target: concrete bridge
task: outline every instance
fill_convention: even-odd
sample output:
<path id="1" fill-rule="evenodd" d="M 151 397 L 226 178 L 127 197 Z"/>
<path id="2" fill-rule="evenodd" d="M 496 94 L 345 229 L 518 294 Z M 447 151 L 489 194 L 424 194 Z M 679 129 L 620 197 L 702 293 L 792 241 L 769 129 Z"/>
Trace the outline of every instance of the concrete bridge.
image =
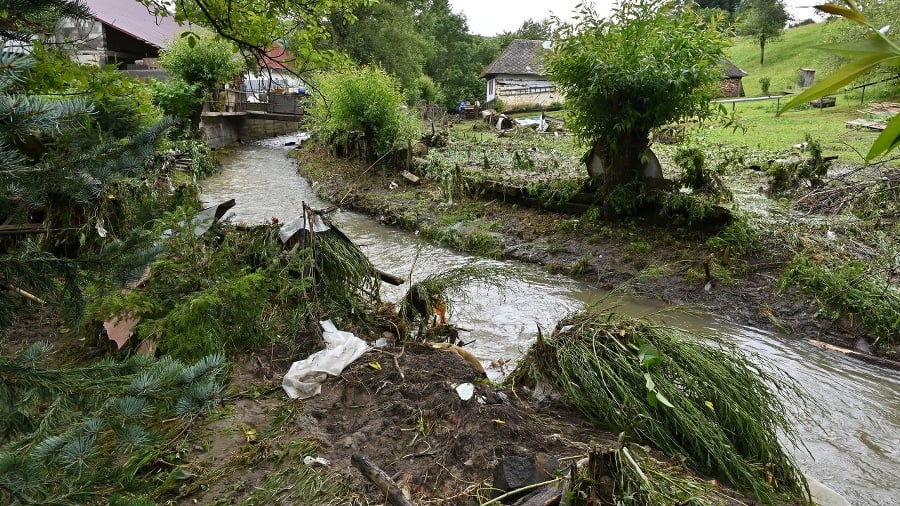
<path id="1" fill-rule="evenodd" d="M 210 148 L 216 149 L 234 144 L 239 142 L 295 133 L 301 130 L 305 114 L 301 100 L 303 96 L 296 94 L 271 94 L 266 97 L 266 102 L 247 102 L 248 94 L 236 92 L 232 90 L 222 90 L 213 100 L 207 103 L 201 116 L 200 127 Z"/>

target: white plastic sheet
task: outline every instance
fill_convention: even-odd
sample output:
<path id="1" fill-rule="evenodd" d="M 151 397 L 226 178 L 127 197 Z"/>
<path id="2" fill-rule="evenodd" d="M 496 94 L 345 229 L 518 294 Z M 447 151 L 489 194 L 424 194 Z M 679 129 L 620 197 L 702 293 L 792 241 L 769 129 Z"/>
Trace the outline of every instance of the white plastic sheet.
<path id="1" fill-rule="evenodd" d="M 321 385 L 329 375 L 334 376 L 340 375 L 344 368 L 370 349 L 367 344 L 352 333 L 338 330 L 331 321 L 327 320 L 320 322 L 324 332 L 323 337 L 326 343 L 326 349 L 317 352 L 302 360 L 294 362 L 284 378 L 282 385 L 288 396 L 294 399 L 305 399 L 318 395 L 321 391 Z"/>

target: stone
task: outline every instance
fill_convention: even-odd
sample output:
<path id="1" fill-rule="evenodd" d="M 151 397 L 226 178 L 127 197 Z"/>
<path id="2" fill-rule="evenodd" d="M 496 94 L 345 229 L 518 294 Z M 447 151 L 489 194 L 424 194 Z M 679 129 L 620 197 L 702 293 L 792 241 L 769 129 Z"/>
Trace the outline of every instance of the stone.
<path id="1" fill-rule="evenodd" d="M 533 457 L 507 456 L 502 457 L 494 469 L 493 478 L 494 498 L 506 492 L 516 490 L 529 485 L 537 484 L 550 479 L 558 466 L 558 459 L 549 455 L 540 453 Z"/>

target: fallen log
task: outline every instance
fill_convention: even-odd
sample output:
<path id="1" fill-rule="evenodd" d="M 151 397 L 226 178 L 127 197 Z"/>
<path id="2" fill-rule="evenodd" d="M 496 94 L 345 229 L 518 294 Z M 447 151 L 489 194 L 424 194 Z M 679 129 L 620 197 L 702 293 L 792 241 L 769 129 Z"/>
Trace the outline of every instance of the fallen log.
<path id="1" fill-rule="evenodd" d="M 513 506 L 554 506 L 560 504 L 562 496 L 562 491 L 556 488 L 546 487 L 535 492 L 513 503 Z"/>
<path id="2" fill-rule="evenodd" d="M 900 371 L 900 363 L 889 359 L 876 356 L 849 349 L 812 339 L 808 339 L 809 343 L 822 349 L 839 353 L 849 357 L 879 366 L 897 371 Z"/>
<path id="3" fill-rule="evenodd" d="M 364 455 L 360 453 L 356 453 L 351 456 L 351 462 L 353 466 L 360 470 L 364 477 L 377 486 L 386 496 L 387 502 L 395 506 L 414 506 L 414 503 L 410 501 L 388 475 L 374 464 Z"/>
<path id="4" fill-rule="evenodd" d="M 46 228 L 40 223 L 26 223 L 28 224 L 6 225 L 0 225 L 0 235 L 6 236 L 7 235 L 19 235 L 38 234 L 47 232 Z"/>

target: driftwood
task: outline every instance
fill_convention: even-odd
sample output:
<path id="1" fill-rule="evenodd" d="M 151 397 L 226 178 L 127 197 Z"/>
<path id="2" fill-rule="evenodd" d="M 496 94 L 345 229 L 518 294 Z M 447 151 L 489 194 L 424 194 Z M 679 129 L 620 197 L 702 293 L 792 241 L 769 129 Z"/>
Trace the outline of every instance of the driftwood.
<path id="1" fill-rule="evenodd" d="M 386 473 L 374 464 L 364 455 L 360 453 L 356 453 L 351 456 L 351 462 L 353 466 L 360 470 L 364 477 L 377 486 L 386 496 L 387 502 L 395 506 L 414 506 L 414 503 L 409 500 Z"/>
<path id="2" fill-rule="evenodd" d="M 5 289 L 14 294 L 31 301 L 37 303 L 41 305 L 45 305 L 46 303 L 44 300 L 22 289 L 15 286 L 4 283 L 0 283 L 0 288 Z"/>
<path id="3" fill-rule="evenodd" d="M 562 496 L 562 491 L 557 488 L 546 487 L 535 492 L 513 503 L 513 506 L 554 506 L 560 504 Z"/>
<path id="4" fill-rule="evenodd" d="M 811 344 L 822 349 L 839 353 L 849 357 L 896 371 L 900 371 L 900 363 L 889 359 L 872 355 L 822 342 L 817 340 L 810 339 L 806 340 Z"/>
<path id="5" fill-rule="evenodd" d="M 29 224 L 5 225 L 0 225 L 0 235 L 15 235 L 38 234 L 47 232 L 42 223 L 27 223 Z"/>

